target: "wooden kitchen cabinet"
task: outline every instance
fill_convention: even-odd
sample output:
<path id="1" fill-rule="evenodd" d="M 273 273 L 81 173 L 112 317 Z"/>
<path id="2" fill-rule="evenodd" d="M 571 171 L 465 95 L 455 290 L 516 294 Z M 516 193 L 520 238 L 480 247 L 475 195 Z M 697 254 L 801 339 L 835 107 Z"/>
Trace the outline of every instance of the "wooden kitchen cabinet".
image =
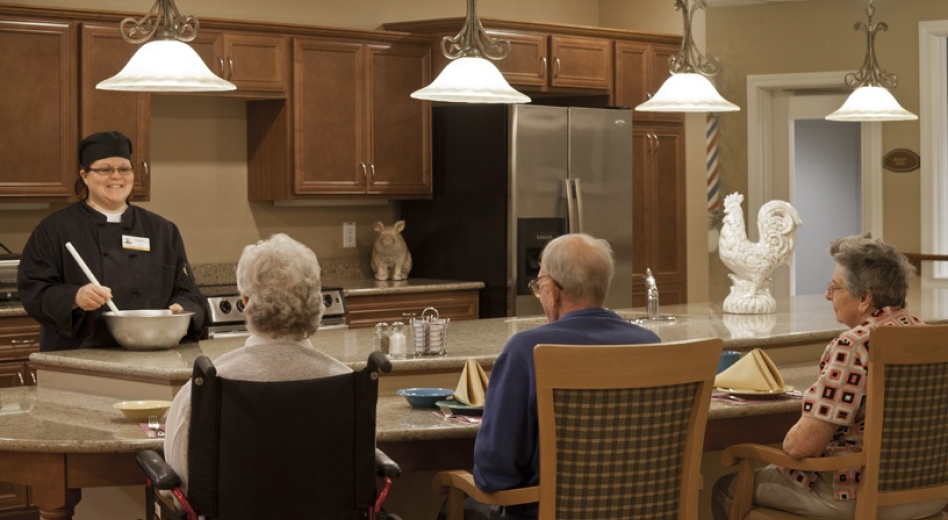
<path id="1" fill-rule="evenodd" d="M 268 98 L 286 98 L 289 87 L 290 50 L 290 38 L 286 36 L 237 32 L 214 31 L 201 29 L 191 45 L 215 74 L 237 85 L 237 91 L 215 93 L 214 96 Z"/>
<path id="2" fill-rule="evenodd" d="M 409 98 L 411 93 L 427 85 L 430 78 L 430 52 L 427 44 L 371 43 L 313 38 L 296 38 L 294 42 L 294 80 L 289 107 L 273 102 L 256 102 L 248 105 L 249 146 L 248 193 L 251 200 L 275 200 L 330 195 L 417 198 L 431 196 L 430 103 Z"/>
<path id="3" fill-rule="evenodd" d="M 538 90 L 544 92 L 559 88 L 572 88 L 611 91 L 613 83 L 613 42 L 609 39 L 504 31 L 487 31 L 491 37 L 510 40 L 512 49 L 506 58 L 494 62 L 510 84 Z"/>
<path id="4" fill-rule="evenodd" d="M 437 308 L 440 318 L 449 318 L 454 321 L 479 319 L 479 290 L 473 289 L 451 291 L 398 294 L 356 295 L 346 294 L 347 323 L 350 328 L 369 328 L 380 322 L 392 323 L 399 320 L 407 325 L 409 320 L 414 317 L 420 317 L 423 310 L 428 307 Z"/>
<path id="5" fill-rule="evenodd" d="M 65 201 L 71 196 L 78 169 L 76 154 L 77 132 L 77 74 L 76 69 L 77 29 L 75 23 L 59 22 L 3 17 L 0 21 L 0 105 L 0 185 L 0 198 L 8 200 L 48 200 Z"/>
<path id="6" fill-rule="evenodd" d="M 652 97 L 670 75 L 668 62 L 669 58 L 680 51 L 680 45 L 657 43 L 617 41 L 615 52 L 615 88 L 614 105 L 634 108 Z M 639 112 L 633 111 L 633 121 L 652 122 L 658 121 L 683 122 L 683 114 L 678 112 Z"/>
<path id="7" fill-rule="evenodd" d="M 36 384 L 35 372 L 30 366 L 28 360 L 29 354 L 39 350 L 39 325 L 29 317 L 17 316 L 15 317 L 0 317 L 0 388 Z M 39 520 L 38 510 L 30 505 L 30 487 L 0 482 L 0 520 Z"/>
<path id="8" fill-rule="evenodd" d="M 133 194 L 136 201 L 150 200 L 150 136 L 150 94 L 100 90 L 95 88 L 98 83 L 119 73 L 140 46 L 126 42 L 115 25 L 83 24 L 81 28 L 80 52 L 81 84 L 80 139 L 95 132 L 116 130 L 129 137 L 132 142 L 133 152 L 132 163 L 135 169 Z"/>
<path id="9" fill-rule="evenodd" d="M 687 293 L 684 134 L 682 125 L 666 124 L 633 126 L 633 191 L 632 195 L 633 225 L 633 306 L 642 306 L 646 303 L 644 278 L 645 268 L 650 268 L 656 280 L 662 304 L 687 303 Z"/>

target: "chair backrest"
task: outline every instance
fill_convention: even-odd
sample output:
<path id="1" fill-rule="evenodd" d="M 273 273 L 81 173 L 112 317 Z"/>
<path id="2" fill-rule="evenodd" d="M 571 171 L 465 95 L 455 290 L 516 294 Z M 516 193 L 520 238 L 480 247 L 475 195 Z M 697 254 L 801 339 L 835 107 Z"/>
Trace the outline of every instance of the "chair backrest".
<path id="1" fill-rule="evenodd" d="M 310 380 L 275 382 L 238 381 L 220 378 L 209 360 L 202 356 L 195 363 L 192 379 L 192 415 L 189 442 L 189 475 L 188 498 L 197 512 L 207 517 L 231 520 L 271 518 L 356 519 L 373 503 L 375 496 L 375 429 L 378 369 L 371 364 L 362 371 Z"/>
<path id="2" fill-rule="evenodd" d="M 882 326 L 873 330 L 868 347 L 869 352 L 864 443 L 863 450 L 866 461 L 858 494 L 856 518 L 873 518 L 877 506 L 948 497 L 948 325 L 925 325 L 921 326 Z"/>
<path id="3" fill-rule="evenodd" d="M 701 457 L 713 382 L 723 343 L 719 338 L 693 341 L 643 345 L 601 346 L 539 345 L 534 349 L 540 441 L 540 519 L 575 520 L 629 519 L 697 519 Z"/>

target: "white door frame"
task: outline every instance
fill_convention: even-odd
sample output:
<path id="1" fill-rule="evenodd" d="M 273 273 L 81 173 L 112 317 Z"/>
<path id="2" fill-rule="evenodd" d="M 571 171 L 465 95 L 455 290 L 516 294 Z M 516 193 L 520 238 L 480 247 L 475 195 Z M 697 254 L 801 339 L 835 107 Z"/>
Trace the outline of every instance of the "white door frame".
<path id="1" fill-rule="evenodd" d="M 944 139 L 948 134 L 948 61 L 946 42 L 948 35 L 948 20 L 919 22 L 920 148 L 920 193 L 921 253 L 938 254 L 948 254 L 948 181 L 948 146 Z M 923 262 L 921 280 L 923 290 L 937 286 L 945 287 L 948 282 L 948 262 Z"/>
<path id="2" fill-rule="evenodd" d="M 745 219 L 749 225 L 748 235 L 756 231 L 757 210 L 765 203 L 775 198 L 773 159 L 774 138 L 773 133 L 773 109 L 775 92 L 784 89 L 833 89 L 843 87 L 846 72 L 822 72 L 818 73 L 747 75 L 748 160 L 748 211 Z M 871 232 L 873 237 L 883 238 L 882 171 L 882 135 L 880 123 L 862 123 L 861 128 L 862 198 L 862 232 Z"/>

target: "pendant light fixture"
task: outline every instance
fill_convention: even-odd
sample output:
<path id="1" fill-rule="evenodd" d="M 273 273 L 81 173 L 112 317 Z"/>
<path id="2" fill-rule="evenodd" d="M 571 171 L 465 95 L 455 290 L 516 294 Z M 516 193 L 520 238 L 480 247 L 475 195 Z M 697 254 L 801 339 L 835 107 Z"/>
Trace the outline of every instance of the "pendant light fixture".
<path id="1" fill-rule="evenodd" d="M 889 28 L 883 21 L 873 25 L 874 7 L 873 0 L 869 0 L 866 10 L 868 23 L 857 22 L 853 29 L 866 32 L 867 52 L 861 69 L 856 72 L 848 73 L 845 79 L 846 85 L 856 89 L 849 97 L 840 109 L 826 116 L 826 120 L 852 122 L 895 121 L 918 120 L 917 116 L 901 107 L 889 90 L 897 86 L 898 78 L 896 74 L 886 72 L 879 67 L 874 48 L 875 35 L 880 31 L 885 31 Z"/>
<path id="2" fill-rule="evenodd" d="M 421 100 L 450 102 L 507 104 L 531 102 L 530 98 L 512 88 L 495 65 L 488 60 L 499 60 L 505 58 L 510 51 L 510 40 L 494 39 L 487 35 L 476 13 L 476 0 L 467 0 L 467 17 L 461 30 L 454 38 L 446 36 L 442 40 L 442 53 L 451 61 L 431 84 L 410 94 L 412 98 Z"/>
<path id="3" fill-rule="evenodd" d="M 172 0 L 156 0 L 150 12 L 139 20 L 129 17 L 121 21 L 119 29 L 125 41 L 134 44 L 145 43 L 135 53 L 123 69 L 116 75 L 97 84 L 96 89 L 141 92 L 206 92 L 235 90 L 236 86 L 211 72 L 195 51 L 187 43 L 196 37 L 199 26 L 198 20 L 193 16 L 182 17 Z"/>
<path id="4" fill-rule="evenodd" d="M 692 19 L 695 9 L 706 9 L 706 0 L 698 0 L 690 7 L 691 0 L 675 0 L 675 9 L 682 12 L 684 28 L 682 47 L 679 53 L 669 58 L 669 69 L 671 76 L 665 81 L 656 94 L 647 101 L 637 106 L 634 110 L 644 112 L 724 112 L 741 110 L 738 106 L 724 99 L 717 91 L 708 78 L 717 74 L 721 67 L 721 61 L 717 57 L 709 59 L 699 52 L 692 36 Z"/>

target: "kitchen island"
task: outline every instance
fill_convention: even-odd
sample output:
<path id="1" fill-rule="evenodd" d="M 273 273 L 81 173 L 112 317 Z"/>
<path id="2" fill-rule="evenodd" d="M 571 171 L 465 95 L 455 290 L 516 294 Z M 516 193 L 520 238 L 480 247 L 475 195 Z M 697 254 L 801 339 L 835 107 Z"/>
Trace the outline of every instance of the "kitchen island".
<path id="1" fill-rule="evenodd" d="M 90 349 L 32 354 L 29 359 L 36 370 L 40 387 L 82 391 L 121 398 L 157 398 L 170 399 L 190 376 L 194 360 L 202 354 L 212 359 L 242 346 L 243 338 L 229 338 L 182 344 L 170 350 L 146 352 L 117 349 Z M 779 300 L 776 314 L 760 315 L 742 315 L 724 314 L 719 303 L 683 304 L 663 307 L 663 316 L 675 316 L 674 320 L 663 320 L 643 323 L 665 342 L 711 337 L 723 338 L 725 350 L 745 351 L 758 347 L 775 350 L 774 355 L 778 362 L 783 361 L 776 350 L 791 347 L 812 346 L 807 356 L 814 360 L 826 343 L 844 329 L 835 319 L 829 303 L 821 296 L 802 296 Z M 393 360 L 394 371 L 383 376 L 380 386 L 381 395 L 410 381 L 427 386 L 444 386 L 455 382 L 466 360 L 473 359 L 488 371 L 509 337 L 520 331 L 538 327 L 547 321 L 542 317 L 514 317 L 452 322 L 448 325 L 446 354 L 439 356 L 421 356 Z M 310 338 L 315 347 L 355 369 L 363 367 L 372 347 L 373 329 L 319 330 Z M 936 323 L 948 321 L 948 310 L 923 305 L 914 311 L 927 322 Z M 619 310 L 621 316 L 631 319 L 642 317 L 641 310 Z"/>

